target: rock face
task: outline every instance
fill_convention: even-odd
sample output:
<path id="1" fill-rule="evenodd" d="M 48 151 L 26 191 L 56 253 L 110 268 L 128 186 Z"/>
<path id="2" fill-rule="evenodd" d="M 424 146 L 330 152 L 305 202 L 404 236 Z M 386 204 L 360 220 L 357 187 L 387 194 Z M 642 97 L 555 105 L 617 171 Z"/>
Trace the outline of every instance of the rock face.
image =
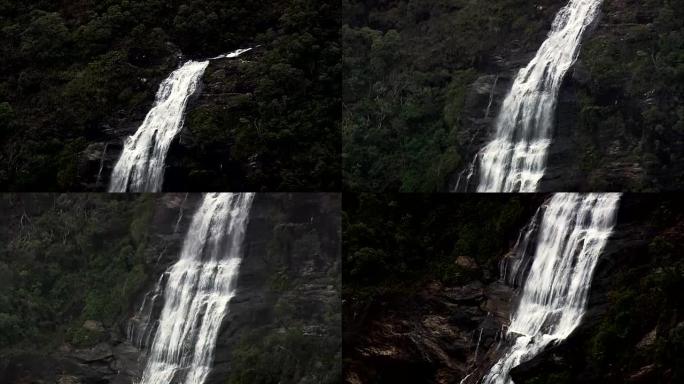
<path id="1" fill-rule="evenodd" d="M 680 299 L 666 302 L 668 296 L 679 297 L 677 288 L 681 282 L 682 255 L 680 250 L 684 245 L 684 206 L 674 198 L 655 195 L 624 195 L 621 200 L 617 223 L 613 233 L 595 269 L 586 313 L 580 326 L 563 342 L 547 349 L 531 360 L 513 369 L 512 376 L 516 384 L 533 383 L 676 383 L 683 373 L 672 357 L 656 357 L 670 354 L 676 358 L 684 327 Z M 516 303 L 516 291 L 497 280 L 499 271 L 493 266 L 480 266 L 479 276 L 491 275 L 493 279 L 479 278 L 454 287 L 429 282 L 420 291 L 396 296 L 380 295 L 377 300 L 362 307 L 351 307 L 351 298 L 345 304 L 345 340 L 344 345 L 347 383 L 369 382 L 458 383 L 467 375 L 471 378 L 463 383 L 475 383 L 487 372 L 505 349 L 506 340 L 502 337 Z M 604 365 L 597 365 L 594 360 L 605 360 Z M 662 285 L 651 286 L 662 281 L 670 281 Z"/>
<path id="2" fill-rule="evenodd" d="M 447 287 L 436 282 L 429 284 L 418 294 L 399 297 L 384 297 L 367 308 L 345 308 L 345 353 L 346 357 L 345 376 L 348 383 L 367 383 L 373 378 L 379 382 L 452 383 L 457 382 L 493 358 L 496 345 L 500 340 L 502 327 L 507 323 L 513 291 L 496 281 L 485 282 L 476 280 L 465 285 Z"/>
<path id="3" fill-rule="evenodd" d="M 568 191 L 599 190 L 606 191 L 639 190 L 645 185 L 651 183 L 646 181 L 650 166 L 641 160 L 635 160 L 633 154 L 644 150 L 640 138 L 626 136 L 621 127 L 609 124 L 601 124 L 599 132 L 588 132 L 582 129 L 582 107 L 579 98 L 581 92 L 586 92 L 591 80 L 591 72 L 584 63 L 581 52 L 578 60 L 565 77 L 559 96 L 554 128 L 554 137 L 549 153 L 546 172 L 538 188 L 542 191 Z M 588 30 L 585 40 L 601 37 L 609 27 L 603 26 L 601 16 L 592 29 Z M 615 2 L 607 1 L 604 5 L 604 12 L 614 12 Z M 601 148 L 600 153 L 593 153 L 593 159 L 587 159 L 587 148 Z"/>
<path id="4" fill-rule="evenodd" d="M 258 342 L 268 335 L 287 332 L 305 340 L 328 340 L 339 352 L 340 332 L 339 316 L 340 306 L 340 199 L 336 194 L 258 194 L 253 204 L 244 245 L 245 252 L 239 275 L 236 295 L 231 303 L 220 332 L 215 355 L 215 368 L 208 379 L 208 384 L 225 384 L 236 369 L 243 369 L 235 361 L 235 355 L 246 338 Z M 183 239 L 202 195 L 166 193 L 158 196 L 150 222 L 159 253 L 152 254 L 147 284 L 130 304 L 127 314 L 110 328 L 92 320 L 85 322 L 84 329 L 100 331 L 109 336 L 102 342 L 83 349 L 66 344 L 54 351 L 4 353 L 0 361 L 0 383 L 131 384 L 140 378 L 145 362 L 145 353 L 127 341 L 128 318 L 137 312 L 145 293 L 153 288 L 160 275 L 177 260 Z M 305 374 L 300 380 L 289 376 L 287 383 L 313 383 L 336 382 L 341 374 L 338 363 L 330 365 L 330 361 L 340 361 L 339 353 L 334 356 L 314 350 L 305 351 L 311 365 L 299 367 Z M 285 367 L 276 367 L 286 373 Z"/>
<path id="5" fill-rule="evenodd" d="M 288 331 L 297 332 L 301 337 L 315 339 L 330 338 L 339 344 L 340 336 L 339 323 L 324 322 L 323 317 L 340 312 L 340 247 L 339 216 L 340 202 L 338 196 L 322 194 L 260 194 L 255 198 L 245 240 L 245 252 L 238 279 L 237 292 L 231 303 L 217 342 L 214 369 L 207 380 L 207 384 L 225 384 L 229 376 L 238 374 L 234 358 L 246 340 L 258 342 L 267 335 Z M 338 378 L 341 373 L 324 361 L 333 356 L 317 356 L 310 365 L 302 368 L 309 377 L 295 381 L 304 383 L 325 382 L 331 378 Z M 316 350 L 307 353 L 317 354 Z"/>
<path id="6" fill-rule="evenodd" d="M 543 41 L 556 13 L 567 1 L 547 0 L 537 7 L 538 17 L 546 21 L 537 33 L 523 41 L 516 39 L 502 43 L 497 50 L 484 56 L 478 69 L 479 75 L 471 85 L 466 94 L 462 115 L 463 125 L 458 132 L 458 141 L 460 145 L 461 156 L 465 162 L 465 168 L 450 176 L 447 182 L 448 190 L 453 190 L 458 186 L 458 191 L 463 191 L 466 185 L 464 177 L 469 172 L 468 168 L 474 159 L 476 154 L 488 143 L 492 136 L 496 119 L 504 99 L 508 93 L 519 70 L 527 65 L 532 58 Z M 467 187 L 468 192 L 476 189 L 478 179 L 477 166 L 473 175 Z"/>
<path id="7" fill-rule="evenodd" d="M 245 171 L 244 164 L 238 166 L 231 161 L 231 144 L 236 133 L 235 128 L 220 131 L 208 131 L 197 121 L 204 122 L 201 117 L 184 122 L 186 126 L 173 142 L 168 154 L 164 190 L 194 191 L 193 187 L 208 186 L 213 177 L 230 175 L 232 180 L 243 180 Z M 198 115 L 211 110 L 212 114 L 231 114 L 236 116 L 235 121 L 221 121 L 223 127 L 234 123 L 235 127 L 245 123 L 239 117 L 249 108 L 254 81 L 247 74 L 250 60 L 256 59 L 259 55 L 258 51 L 249 51 L 237 58 L 213 60 L 207 69 L 200 86 L 190 99 L 186 111 L 186 116 L 192 116 L 194 110 Z M 121 154 L 125 140 L 136 131 L 142 123 L 153 104 L 153 99 L 138 108 L 135 114 L 119 118 L 114 126 L 108 125 L 101 129 L 103 134 L 99 141 L 91 143 L 80 156 L 79 178 L 82 189 L 103 191 L 107 189 L 112 171 Z M 176 50 L 175 55 L 171 55 L 165 65 L 170 71 L 189 59 Z M 243 190 L 246 188 L 231 184 L 223 183 L 221 190 Z M 163 78 L 158 79 L 144 79 L 150 88 L 158 87 Z M 203 167 L 195 170 L 190 174 L 186 164 L 191 164 Z M 193 178 L 203 177 L 203 184 L 197 185 Z M 206 187 L 196 191 L 213 190 Z"/>
<path id="8" fill-rule="evenodd" d="M 683 176 L 681 120 L 673 112 L 681 102 L 681 91 L 670 84 L 658 84 L 667 76 L 665 68 L 672 65 L 667 58 L 661 63 L 653 62 L 670 50 L 667 43 L 657 43 L 670 34 L 679 34 L 680 24 L 660 24 L 670 14 L 660 2 L 647 3 L 633 0 L 605 0 L 602 5 L 600 16 L 586 34 L 577 62 L 568 72 L 562 85 L 555 116 L 553 139 L 548 155 L 546 172 L 539 185 L 538 191 L 633 191 L 678 190 Z M 485 59 L 485 64 L 468 91 L 463 112 L 464 125 L 457 134 L 463 157 L 469 163 L 489 139 L 494 126 L 494 119 L 518 69 L 527 64 L 529 58 L 539 46 L 539 42 L 532 41 L 522 45 L 503 44 L 499 52 L 491 52 Z M 448 185 L 453 190 L 463 173 L 468 174 L 468 163 L 461 170 L 449 178 Z M 568 1 L 562 1 L 544 8 L 549 22 L 557 9 Z M 471 178 L 470 191 L 478 178 L 477 173 Z M 637 75 L 634 68 L 640 68 Z"/>

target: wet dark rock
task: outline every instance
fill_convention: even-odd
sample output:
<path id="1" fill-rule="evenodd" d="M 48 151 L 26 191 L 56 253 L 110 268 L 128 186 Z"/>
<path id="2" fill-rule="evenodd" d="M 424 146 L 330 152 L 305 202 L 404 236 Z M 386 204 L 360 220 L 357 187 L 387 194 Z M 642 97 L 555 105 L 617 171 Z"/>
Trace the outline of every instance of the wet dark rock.
<path id="1" fill-rule="evenodd" d="M 370 319 L 366 319 L 361 333 L 352 350 L 348 350 L 347 355 L 359 356 L 360 360 L 366 362 L 363 366 L 353 362 L 348 365 L 345 374 L 349 383 L 363 383 L 381 374 L 383 382 L 412 378 L 413 382 L 457 383 L 480 364 L 493 358 L 485 356 L 496 344 L 501 336 L 501 329 L 508 320 L 508 304 L 499 304 L 494 296 L 502 294 L 509 300 L 512 290 L 499 287 L 500 282 L 487 285 L 475 280 L 460 286 L 447 286 L 434 282 L 428 284 L 420 293 L 406 297 L 384 297 L 382 308 L 377 308 L 369 313 Z M 495 316 L 483 308 L 489 300 L 501 317 Z M 346 320 L 349 327 L 354 328 L 353 320 Z M 479 349 L 479 359 L 475 360 L 475 351 Z"/>
<path id="2" fill-rule="evenodd" d="M 441 294 L 444 298 L 454 303 L 471 304 L 477 304 L 484 298 L 484 291 L 482 283 L 478 281 L 476 281 L 461 287 L 450 287 L 443 290 Z"/>
<path id="3" fill-rule="evenodd" d="M 20 353 L 13 355 L 5 356 L 0 363 L 0 382 L 7 383 L 68 383 L 93 384 L 108 383 L 117 373 L 109 367 L 107 363 L 82 363 L 68 358 L 48 356 L 37 353 Z"/>
<path id="4" fill-rule="evenodd" d="M 101 361 L 105 361 L 110 360 L 113 356 L 112 348 L 109 344 L 101 343 L 91 348 L 75 350 L 71 353 L 71 357 L 73 357 L 78 360 L 85 363 L 91 363 Z"/>
<path id="5" fill-rule="evenodd" d="M 511 376 L 515 383 L 526 383 L 532 378 L 542 374 L 548 374 L 558 372 L 562 372 L 569 368 L 569 366 L 562 355 L 554 354 L 554 347 L 550 347 L 550 348 L 542 352 L 535 358 L 527 362 L 522 363 L 511 370 Z"/>
<path id="6" fill-rule="evenodd" d="M 85 190 L 105 191 L 108 187 L 111 174 L 123 148 L 123 141 L 117 141 L 98 142 L 90 144 L 81 154 L 78 172 L 80 176 L 81 184 Z"/>
<path id="7" fill-rule="evenodd" d="M 143 368 L 140 350 L 128 342 L 124 342 L 115 346 L 112 350 L 115 358 L 111 365 L 112 369 L 117 372 L 117 380 L 121 383 L 129 383 L 140 377 L 141 377 Z"/>
<path id="8" fill-rule="evenodd" d="M 483 316 L 482 312 L 475 308 L 470 307 L 468 308 L 464 308 L 458 311 L 456 311 L 448 318 L 450 323 L 454 325 L 459 328 L 474 329 L 481 321 Z"/>
<path id="9" fill-rule="evenodd" d="M 630 383 L 652 383 L 656 378 L 656 367 L 653 363 L 645 366 L 641 368 L 636 372 L 630 375 L 627 382 Z"/>
<path id="10" fill-rule="evenodd" d="M 590 82 L 591 78 L 591 73 L 582 62 L 581 60 L 578 60 L 573 67 L 570 72 L 573 81 L 578 84 L 585 85 Z"/>
<path id="11" fill-rule="evenodd" d="M 501 322 L 507 322 L 512 309 L 512 301 L 514 292 L 512 288 L 498 281 L 487 286 L 486 293 L 487 300 L 483 304 L 481 307 L 483 311 L 495 317 Z"/>

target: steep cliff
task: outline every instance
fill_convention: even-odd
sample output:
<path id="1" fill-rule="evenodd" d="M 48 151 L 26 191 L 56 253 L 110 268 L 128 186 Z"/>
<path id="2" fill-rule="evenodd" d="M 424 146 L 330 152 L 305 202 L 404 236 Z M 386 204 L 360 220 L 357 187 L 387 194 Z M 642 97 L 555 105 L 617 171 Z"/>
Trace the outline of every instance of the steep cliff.
<path id="1" fill-rule="evenodd" d="M 349 188 L 362 191 L 445 191 L 454 187 L 459 172 L 466 167 L 491 134 L 492 122 L 517 70 L 529 61 L 549 30 L 555 14 L 566 1 L 562 0 L 527 1 L 517 0 L 485 1 L 392 1 L 345 1 L 342 33 L 344 74 L 343 161 L 345 182 Z"/>
<path id="2" fill-rule="evenodd" d="M 640 195 L 625 195 L 622 200 L 618 223 L 594 275 L 589 300 L 589 310 L 581 325 L 567 340 L 515 369 L 512 374 L 516 383 L 542 383 L 551 381 L 561 383 L 677 383 L 683 380 L 682 357 L 684 322 L 683 314 L 684 304 L 680 293 L 684 286 L 684 259 L 681 252 L 684 245 L 684 207 L 676 196 Z"/>
<path id="3" fill-rule="evenodd" d="M 681 102 L 684 95 L 682 85 L 682 37 L 684 32 L 683 15 L 684 4 L 680 1 L 639 1 L 605 0 L 602 7 L 602 16 L 595 29 L 587 38 L 579 55 L 579 60 L 566 80 L 557 119 L 559 128 L 556 142 L 552 148 L 547 176 L 540 187 L 544 190 L 617 190 L 640 191 L 673 190 L 681 189 L 684 164 L 681 157 L 683 136 Z"/>
<path id="4" fill-rule="evenodd" d="M 683 96 L 681 86 L 681 37 L 683 29 L 680 3 L 667 1 L 629 1 L 607 0 L 602 3 L 600 17 L 588 31 L 577 61 L 568 73 L 561 88 L 554 125 L 554 132 L 545 175 L 538 186 L 540 191 L 648 191 L 677 190 L 681 184 L 683 163 L 680 157 L 682 141 L 681 116 L 678 106 Z M 467 120 L 461 130 L 470 141 L 459 140 L 460 150 L 470 162 L 492 132 L 493 118 L 510 87 L 511 77 L 527 62 L 522 52 L 508 51 L 500 54 L 504 65 L 491 65 L 468 88 L 463 106 L 463 117 Z M 467 163 L 449 179 L 449 186 L 453 188 Z"/>
<path id="5" fill-rule="evenodd" d="M 364 281 L 360 275 L 345 273 L 344 307 L 345 325 L 344 334 L 345 378 L 348 383 L 378 382 L 447 383 L 459 382 L 469 374 L 468 383 L 477 382 L 501 355 L 507 342 L 503 335 L 512 307 L 517 301 L 517 291 L 499 282 L 501 274 L 497 264 L 508 252 L 502 248 L 512 245 L 521 227 L 497 233 L 498 251 L 467 255 L 462 252 L 462 238 L 471 219 L 486 228 L 492 213 L 479 217 L 449 212 L 440 196 L 424 207 L 424 200 L 414 197 L 411 205 L 421 205 L 418 211 L 433 211 L 432 215 L 419 215 L 408 206 L 395 202 L 388 205 L 411 216 L 424 225 L 413 225 L 415 238 L 424 238 L 436 247 L 417 251 L 424 263 L 414 264 L 412 275 L 405 275 L 400 287 L 384 280 Z M 684 266 L 681 254 L 683 234 L 684 207 L 675 196 L 641 195 L 624 195 L 621 200 L 617 225 L 597 265 L 591 285 L 587 312 L 581 324 L 568 339 L 514 369 L 511 374 L 516 383 L 675 383 L 681 381 L 682 315 L 681 289 L 684 282 Z M 412 266 L 409 255 L 391 258 L 393 248 L 389 245 L 379 248 L 367 239 L 345 249 L 345 258 L 353 267 L 361 256 L 385 250 L 385 262 L 400 266 Z M 362 215 L 350 214 L 344 230 L 348 232 L 363 225 L 366 231 L 381 233 L 379 228 Z M 430 238 L 432 224 L 449 233 L 451 224 L 462 228 L 450 237 L 449 246 Z M 493 198 L 489 196 L 467 196 L 468 205 L 475 206 Z M 437 267 L 427 267 L 440 257 L 442 245 L 448 247 L 446 261 Z M 404 225 L 389 220 L 392 231 L 401 234 Z M 540 205 L 544 195 L 525 202 L 530 207 Z M 480 235 L 479 240 L 494 241 L 494 236 Z M 458 278 L 446 279 L 455 269 Z M 377 263 L 382 261 L 366 258 L 365 263 Z M 462 198 L 453 200 L 452 206 L 458 206 Z M 507 206 L 498 200 L 499 208 Z"/>
<path id="6" fill-rule="evenodd" d="M 374 196 L 361 195 L 358 199 L 350 198 L 345 204 L 345 262 L 343 299 L 345 380 L 349 383 L 453 383 L 482 366 L 489 365 L 496 355 L 491 353 L 501 341 L 503 324 L 508 322 L 513 290 L 497 281 L 499 273 L 498 261 L 516 241 L 520 229 L 544 199 L 542 195 L 527 195 L 511 197 L 470 195 L 458 198 L 442 195 Z"/>
<path id="7" fill-rule="evenodd" d="M 3 258 L 33 254 L 33 270 L 22 272 L 21 264 L 4 260 L 0 270 L 8 279 L 10 292 L 23 295 L 16 299 L 17 310 L 1 314 L 3 334 L 14 338 L 1 341 L 0 383 L 36 382 L 130 384 L 141 375 L 147 351 L 131 344 L 127 337 L 129 319 L 137 313 L 144 298 L 167 268 L 177 261 L 182 242 L 201 196 L 196 194 L 164 194 L 120 197 L 83 195 L 57 196 L 45 195 L 6 196 L 9 209 L 2 211 L 12 226 L 3 226 L 1 234 L 12 246 L 3 250 Z M 245 252 L 237 284 L 237 292 L 222 326 L 217 345 L 214 368 L 207 383 L 281 382 L 286 383 L 335 383 L 340 381 L 340 267 L 339 196 L 324 194 L 262 194 L 255 199 L 245 240 Z M 128 236 L 144 236 L 146 243 L 130 256 L 126 247 L 121 248 L 122 256 L 134 257 L 130 270 L 135 279 L 114 271 L 119 259 L 99 259 L 88 261 L 88 255 L 78 253 L 75 259 L 86 263 L 88 268 L 76 268 L 63 255 L 43 252 L 74 241 L 85 247 L 90 235 L 69 226 L 64 236 L 55 236 L 62 221 L 83 216 L 80 200 L 89 200 L 98 212 L 123 215 L 123 228 L 106 238 L 110 244 L 117 244 Z M 84 282 L 65 277 L 54 282 L 31 274 L 46 268 L 56 268 L 49 263 L 59 263 L 66 272 L 92 276 Z M 48 312 L 33 319 L 29 310 L 36 300 L 59 315 L 50 321 Z M 44 239 L 38 248 L 21 243 L 26 235 L 22 225 L 31 226 L 32 236 Z M 112 218 L 102 217 L 89 225 L 101 231 Z M 22 293 L 26 284 L 36 280 L 42 282 L 39 290 Z M 99 242 L 94 254 L 108 254 Z M 19 326 L 29 320 L 25 331 Z M 19 316 L 14 324 L 10 316 Z"/>
<path id="8" fill-rule="evenodd" d="M 350 188 L 366 191 L 444 191 L 453 189 L 478 152 L 491 137 L 496 116 L 517 72 L 529 62 L 551 28 L 555 14 L 568 1 L 550 0 L 533 2 L 513 0 L 479 2 L 454 0 L 441 2 L 396 0 L 377 2 L 348 1 L 344 3 L 343 45 L 344 83 L 343 154 L 345 183 Z M 539 186 L 539 191 L 647 191 L 680 189 L 682 175 L 682 81 L 682 1 L 652 0 L 604 0 L 598 20 L 590 26 L 580 51 L 579 59 L 566 76 L 561 88 L 547 170 Z"/>
<path id="9" fill-rule="evenodd" d="M 260 194 L 255 200 L 245 241 L 245 257 L 241 266 L 236 295 L 232 302 L 218 341 L 215 368 L 207 383 L 220 383 L 243 384 L 259 382 L 270 383 L 339 383 L 341 376 L 340 353 L 341 331 L 340 288 L 340 251 L 341 247 L 339 213 L 341 203 L 338 194 Z"/>
<path id="10" fill-rule="evenodd" d="M 104 190 L 125 139 L 138 127 L 153 104 L 161 81 L 187 59 L 204 60 L 242 47 L 259 46 L 260 57 L 233 77 L 212 76 L 211 70 L 204 82 L 224 90 L 202 102 L 203 108 L 189 119 L 193 140 L 178 141 L 170 156 L 172 176 L 167 190 L 183 190 L 203 182 L 204 190 L 332 190 L 339 185 L 340 50 L 338 41 L 339 4 L 329 1 L 264 1 L 184 0 L 104 1 L 76 0 L 68 2 L 1 2 L 0 7 L 0 74 L 0 183 L 12 191 L 75 191 Z M 249 107 L 224 111 L 223 107 L 235 101 L 228 93 L 249 94 Z M 247 78 L 248 87 L 236 90 L 231 87 Z"/>

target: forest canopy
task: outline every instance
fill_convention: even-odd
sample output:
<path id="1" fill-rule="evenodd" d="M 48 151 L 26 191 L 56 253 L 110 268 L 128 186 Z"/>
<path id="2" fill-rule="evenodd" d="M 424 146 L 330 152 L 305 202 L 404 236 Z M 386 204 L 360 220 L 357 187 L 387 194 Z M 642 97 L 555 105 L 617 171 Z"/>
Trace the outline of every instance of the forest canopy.
<path id="1" fill-rule="evenodd" d="M 234 146 L 247 153 L 232 159 L 246 168 L 250 156 L 260 155 L 264 159 L 258 175 L 244 175 L 241 181 L 252 189 L 330 189 L 339 182 L 339 82 L 338 6 L 334 2 L 307 0 L 279 1 L 232 1 L 202 0 L 178 1 L 80 0 L 65 2 L 43 1 L 21 2 L 2 0 L 0 4 L 0 161 L 0 183 L 13 190 L 84 190 L 81 166 L 88 145 L 94 142 L 121 142 L 120 131 L 141 120 L 152 103 L 158 85 L 180 62 L 179 58 L 208 58 L 239 48 L 260 45 L 260 56 L 247 75 L 258 83 L 254 93 L 256 107 L 249 116 L 260 122 L 259 134 L 231 126 L 219 127 L 232 134 L 231 140 L 222 142 L 223 153 Z"/>
<path id="2" fill-rule="evenodd" d="M 91 345 L 108 335 L 82 328 L 84 321 L 89 320 L 111 325 L 125 313 L 148 277 L 149 269 L 147 265 L 159 252 L 160 243 L 148 234 L 155 201 L 153 195 L 131 195 L 112 198 L 102 194 L 79 195 L 73 194 L 53 195 L 52 199 L 37 195 L 6 195 L 1 196 L 0 205 L 4 220 L 0 235 L 0 350 L 9 347 L 52 348 L 65 341 L 78 345 Z"/>
<path id="3" fill-rule="evenodd" d="M 424 0 L 360 1 L 344 0 L 341 39 L 343 43 L 343 169 L 345 186 L 353 190 L 421 192 L 444 191 L 454 186 L 457 174 L 466 168 L 491 132 L 498 100 L 504 98 L 511 77 L 526 64 L 545 38 L 557 11 L 568 1 L 558 0 L 436 1 Z M 569 72 L 562 87 L 560 103 L 565 103 L 561 123 L 568 127 L 566 141 L 557 145 L 559 149 L 572 148 L 558 160 L 565 185 L 551 190 L 678 190 L 684 178 L 684 167 L 681 155 L 684 146 L 683 113 L 682 109 L 684 64 L 684 2 L 680 0 L 607 0 L 602 3 L 600 16 L 585 37 L 576 67 Z M 477 88 L 496 87 L 495 77 L 500 87 L 494 90 L 493 110 L 480 105 Z"/>

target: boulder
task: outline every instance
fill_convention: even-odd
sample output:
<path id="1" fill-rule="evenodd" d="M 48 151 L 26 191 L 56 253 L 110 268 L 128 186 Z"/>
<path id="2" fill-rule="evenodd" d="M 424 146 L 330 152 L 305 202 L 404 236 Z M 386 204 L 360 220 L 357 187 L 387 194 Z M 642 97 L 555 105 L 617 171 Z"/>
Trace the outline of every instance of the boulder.
<path id="1" fill-rule="evenodd" d="M 482 283 L 479 281 L 475 281 L 464 286 L 444 288 L 440 296 L 441 296 L 454 303 L 460 303 L 462 304 L 469 303 L 478 304 L 484 297 L 484 289 Z"/>
<path id="2" fill-rule="evenodd" d="M 97 332 L 104 332 L 104 327 L 101 322 L 100 322 L 93 320 L 86 320 L 83 325 L 83 328 L 90 331 Z"/>
<path id="3" fill-rule="evenodd" d="M 106 343 L 101 343 L 91 348 L 85 349 L 78 349 L 72 352 L 71 356 L 82 362 L 89 363 L 99 361 L 108 360 L 113 358 L 113 354 L 112 349 L 110 345 Z"/>
<path id="4" fill-rule="evenodd" d="M 640 369 L 633 373 L 628 377 L 628 383 L 653 383 L 655 378 L 656 368 L 655 364 L 650 364 L 640 368 Z"/>
<path id="5" fill-rule="evenodd" d="M 655 344 L 657 336 L 657 327 L 656 327 L 644 336 L 636 345 L 637 349 L 642 350 L 647 350 L 653 347 Z"/>
<path id="6" fill-rule="evenodd" d="M 78 377 L 69 375 L 61 375 L 57 380 L 57 384 L 80 384 L 82 383 L 80 379 Z"/>
<path id="7" fill-rule="evenodd" d="M 465 269 L 471 270 L 479 268 L 477 263 L 473 258 L 466 256 L 458 256 L 456 259 L 455 264 Z"/>
<path id="8" fill-rule="evenodd" d="M 513 292 L 512 288 L 500 282 L 495 282 L 487 286 L 484 294 L 486 298 L 481 307 L 482 310 L 494 316 L 502 323 L 506 323 L 510 316 L 512 306 Z"/>

